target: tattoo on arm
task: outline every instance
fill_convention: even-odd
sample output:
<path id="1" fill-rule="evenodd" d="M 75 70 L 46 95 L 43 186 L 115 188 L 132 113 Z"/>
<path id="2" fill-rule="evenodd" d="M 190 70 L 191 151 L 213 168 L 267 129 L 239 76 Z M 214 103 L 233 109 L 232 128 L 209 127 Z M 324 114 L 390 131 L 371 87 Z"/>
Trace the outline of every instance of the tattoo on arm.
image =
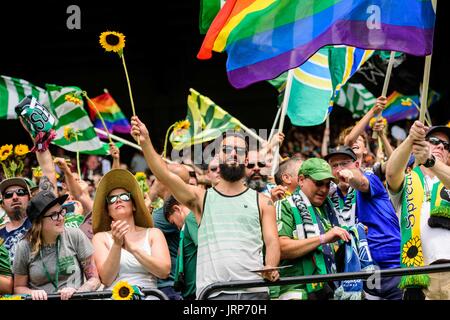
<path id="1" fill-rule="evenodd" d="M 267 205 L 270 206 L 274 206 L 273 202 L 271 201 L 273 200 L 268 200 Z"/>
<path id="2" fill-rule="evenodd" d="M 82 268 L 87 281 L 76 291 L 80 292 L 93 291 L 97 289 L 99 287 L 100 283 L 100 282 L 97 269 L 95 265 L 93 256 L 91 256 L 81 261 L 81 266 Z"/>
<path id="3" fill-rule="evenodd" d="M 54 185 L 52 184 L 47 176 L 42 176 L 40 179 L 39 183 L 39 187 L 40 191 L 50 191 L 54 192 Z"/>

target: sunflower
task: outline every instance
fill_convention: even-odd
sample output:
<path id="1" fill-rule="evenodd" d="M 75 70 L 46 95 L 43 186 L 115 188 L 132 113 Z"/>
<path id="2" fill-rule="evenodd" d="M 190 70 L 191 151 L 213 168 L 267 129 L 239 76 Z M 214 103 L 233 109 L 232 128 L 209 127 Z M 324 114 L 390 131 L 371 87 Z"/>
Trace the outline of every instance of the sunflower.
<path id="1" fill-rule="evenodd" d="M 181 120 L 183 121 L 178 121 L 175 126 L 174 130 L 188 129 L 190 128 L 190 124 L 189 120 Z"/>
<path id="2" fill-rule="evenodd" d="M 66 94 L 65 96 L 65 100 L 69 102 L 71 102 L 77 105 L 81 105 L 82 104 L 82 100 L 74 95 L 72 94 Z"/>
<path id="3" fill-rule="evenodd" d="M 20 295 L 5 295 L 1 296 L 0 294 L 0 300 L 24 300 L 24 298 Z"/>
<path id="4" fill-rule="evenodd" d="M 143 172 L 137 172 L 135 175 L 136 180 L 146 179 L 146 174 Z"/>
<path id="5" fill-rule="evenodd" d="M 27 145 L 20 144 L 15 146 L 14 151 L 15 155 L 21 157 L 19 156 L 23 156 L 29 153 L 29 149 Z"/>
<path id="6" fill-rule="evenodd" d="M 101 45 L 105 50 L 106 51 L 112 51 L 121 55 L 122 51 L 125 46 L 125 37 L 122 33 L 118 32 L 110 31 L 105 31 L 107 32 L 102 32 L 100 36 L 99 41 Z"/>
<path id="7" fill-rule="evenodd" d="M 8 145 L 3 145 L 0 149 L 0 161 L 4 161 L 8 159 L 8 157 L 12 154 L 13 150 L 13 145 L 10 145 L 6 144 Z"/>
<path id="8" fill-rule="evenodd" d="M 133 297 L 134 291 L 131 285 L 129 284 L 125 281 L 119 281 L 114 287 L 112 291 L 112 299 L 115 300 L 131 300 Z"/>
<path id="9" fill-rule="evenodd" d="M 372 117 L 369 123 L 369 125 L 372 129 L 373 127 L 378 119 L 379 118 Z M 383 125 L 386 127 L 387 127 L 387 122 L 386 118 L 381 117 Z"/>
<path id="10" fill-rule="evenodd" d="M 43 173 L 42 174 L 42 170 L 40 166 L 36 167 L 34 167 L 32 168 L 32 172 L 34 177 L 38 178 L 42 177 Z"/>
<path id="11" fill-rule="evenodd" d="M 74 137 L 75 139 L 75 132 L 73 128 L 69 126 L 66 126 L 64 129 L 64 136 L 66 140 L 71 141 Z"/>
<path id="12" fill-rule="evenodd" d="M 424 262 L 423 257 L 421 244 L 421 240 L 416 236 L 408 241 L 403 247 L 402 254 L 402 263 L 408 267 L 413 266 L 417 267 L 418 266 L 423 266 Z"/>

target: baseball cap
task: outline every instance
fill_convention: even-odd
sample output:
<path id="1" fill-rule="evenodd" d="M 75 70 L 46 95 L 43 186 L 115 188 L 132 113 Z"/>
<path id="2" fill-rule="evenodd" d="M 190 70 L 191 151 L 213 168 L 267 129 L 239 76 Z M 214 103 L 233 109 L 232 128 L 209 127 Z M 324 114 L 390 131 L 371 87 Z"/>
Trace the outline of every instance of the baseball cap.
<path id="1" fill-rule="evenodd" d="M 25 178 L 17 177 L 13 177 L 15 178 L 11 178 L 3 180 L 0 184 L 0 193 L 3 194 L 3 193 L 8 187 L 13 186 L 19 186 L 27 190 L 29 194 L 31 194 L 30 191 L 29 187 L 27 183 L 24 179 Z"/>
<path id="2" fill-rule="evenodd" d="M 426 135 L 426 138 L 428 138 L 432 133 L 441 132 L 447 135 L 447 136 L 450 142 L 450 128 L 446 126 L 440 125 L 438 126 L 434 126 L 430 128 Z"/>
<path id="3" fill-rule="evenodd" d="M 340 145 L 342 146 L 338 146 L 335 148 L 330 150 L 330 152 L 323 158 L 327 161 L 329 161 L 330 158 L 335 155 L 346 155 L 350 157 L 355 161 L 357 160 L 357 157 L 353 150 L 348 146 Z"/>
<path id="4" fill-rule="evenodd" d="M 336 180 L 332 173 L 331 167 L 325 160 L 318 158 L 311 158 L 304 161 L 301 166 L 298 172 L 298 175 L 302 175 L 307 176 L 317 181 L 328 179 Z"/>

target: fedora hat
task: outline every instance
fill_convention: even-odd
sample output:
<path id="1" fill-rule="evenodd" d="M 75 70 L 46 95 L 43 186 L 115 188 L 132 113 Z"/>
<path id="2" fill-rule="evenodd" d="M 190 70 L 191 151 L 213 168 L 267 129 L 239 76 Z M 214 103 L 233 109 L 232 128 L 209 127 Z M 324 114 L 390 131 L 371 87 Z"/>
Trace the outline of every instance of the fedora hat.
<path id="1" fill-rule="evenodd" d="M 111 224 L 112 220 L 107 211 L 106 202 L 106 197 L 115 189 L 122 188 L 131 193 L 131 197 L 136 208 L 134 212 L 134 220 L 136 225 L 141 227 L 148 228 L 153 227 L 153 222 L 151 214 L 145 205 L 143 194 L 136 179 L 128 170 L 120 169 L 113 169 L 103 176 L 99 183 L 94 199 L 92 225 L 93 233 L 103 232 L 111 230 Z"/>
<path id="2" fill-rule="evenodd" d="M 66 200 L 69 196 L 67 194 L 59 197 L 56 197 L 54 193 L 50 191 L 40 191 L 32 198 L 28 205 L 27 210 L 27 215 L 29 219 L 32 223 L 39 217 L 56 204 L 62 205 Z"/>

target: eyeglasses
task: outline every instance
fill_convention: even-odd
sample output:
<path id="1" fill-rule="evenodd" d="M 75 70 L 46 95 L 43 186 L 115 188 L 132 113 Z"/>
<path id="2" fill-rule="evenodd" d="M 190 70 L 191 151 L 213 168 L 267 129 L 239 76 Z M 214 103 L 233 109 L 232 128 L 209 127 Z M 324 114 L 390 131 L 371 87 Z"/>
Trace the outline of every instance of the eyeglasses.
<path id="1" fill-rule="evenodd" d="M 259 162 L 259 161 L 256 163 L 248 163 L 247 166 L 248 169 L 253 169 L 256 165 L 260 168 L 263 168 L 267 165 L 263 162 Z"/>
<path id="2" fill-rule="evenodd" d="M 240 156 L 242 156 L 246 154 L 246 148 L 244 147 L 232 146 L 228 145 L 224 145 L 222 148 L 222 151 L 227 154 L 231 154 L 233 151 L 233 150 Z"/>
<path id="3" fill-rule="evenodd" d="M 60 216 L 63 218 L 64 218 L 67 212 L 67 208 L 63 207 L 58 211 L 55 211 L 47 215 L 43 216 L 43 218 L 49 218 L 53 221 L 58 221 Z"/>
<path id="4" fill-rule="evenodd" d="M 123 194 L 114 195 L 106 198 L 108 204 L 114 204 L 120 197 L 120 200 L 127 202 L 131 200 L 131 193 L 121 193 Z"/>
<path id="5" fill-rule="evenodd" d="M 13 190 L 7 191 L 3 193 L 3 198 L 5 199 L 9 199 L 13 197 L 14 193 L 18 194 L 16 195 L 20 197 L 21 197 L 29 195 L 28 191 L 24 189 L 16 189 L 18 190 Z"/>
<path id="6" fill-rule="evenodd" d="M 317 181 L 313 179 L 310 177 L 305 177 L 309 179 L 314 183 L 317 188 L 322 188 L 320 187 L 326 186 L 328 189 L 330 186 L 331 181 L 329 180 L 323 180 Z"/>
<path id="7" fill-rule="evenodd" d="M 450 151 L 450 144 L 447 142 L 438 138 L 434 137 L 431 137 L 427 139 L 431 144 L 437 146 L 442 143 L 443 145 L 445 150 Z"/>
<path id="8" fill-rule="evenodd" d="M 218 167 L 211 167 L 208 169 L 212 172 L 216 172 L 218 169 Z"/>
<path id="9" fill-rule="evenodd" d="M 353 162 L 352 160 L 348 160 L 346 161 L 338 162 L 330 164 L 332 169 L 338 169 L 336 168 L 341 167 L 345 168 L 346 167 Z"/>

